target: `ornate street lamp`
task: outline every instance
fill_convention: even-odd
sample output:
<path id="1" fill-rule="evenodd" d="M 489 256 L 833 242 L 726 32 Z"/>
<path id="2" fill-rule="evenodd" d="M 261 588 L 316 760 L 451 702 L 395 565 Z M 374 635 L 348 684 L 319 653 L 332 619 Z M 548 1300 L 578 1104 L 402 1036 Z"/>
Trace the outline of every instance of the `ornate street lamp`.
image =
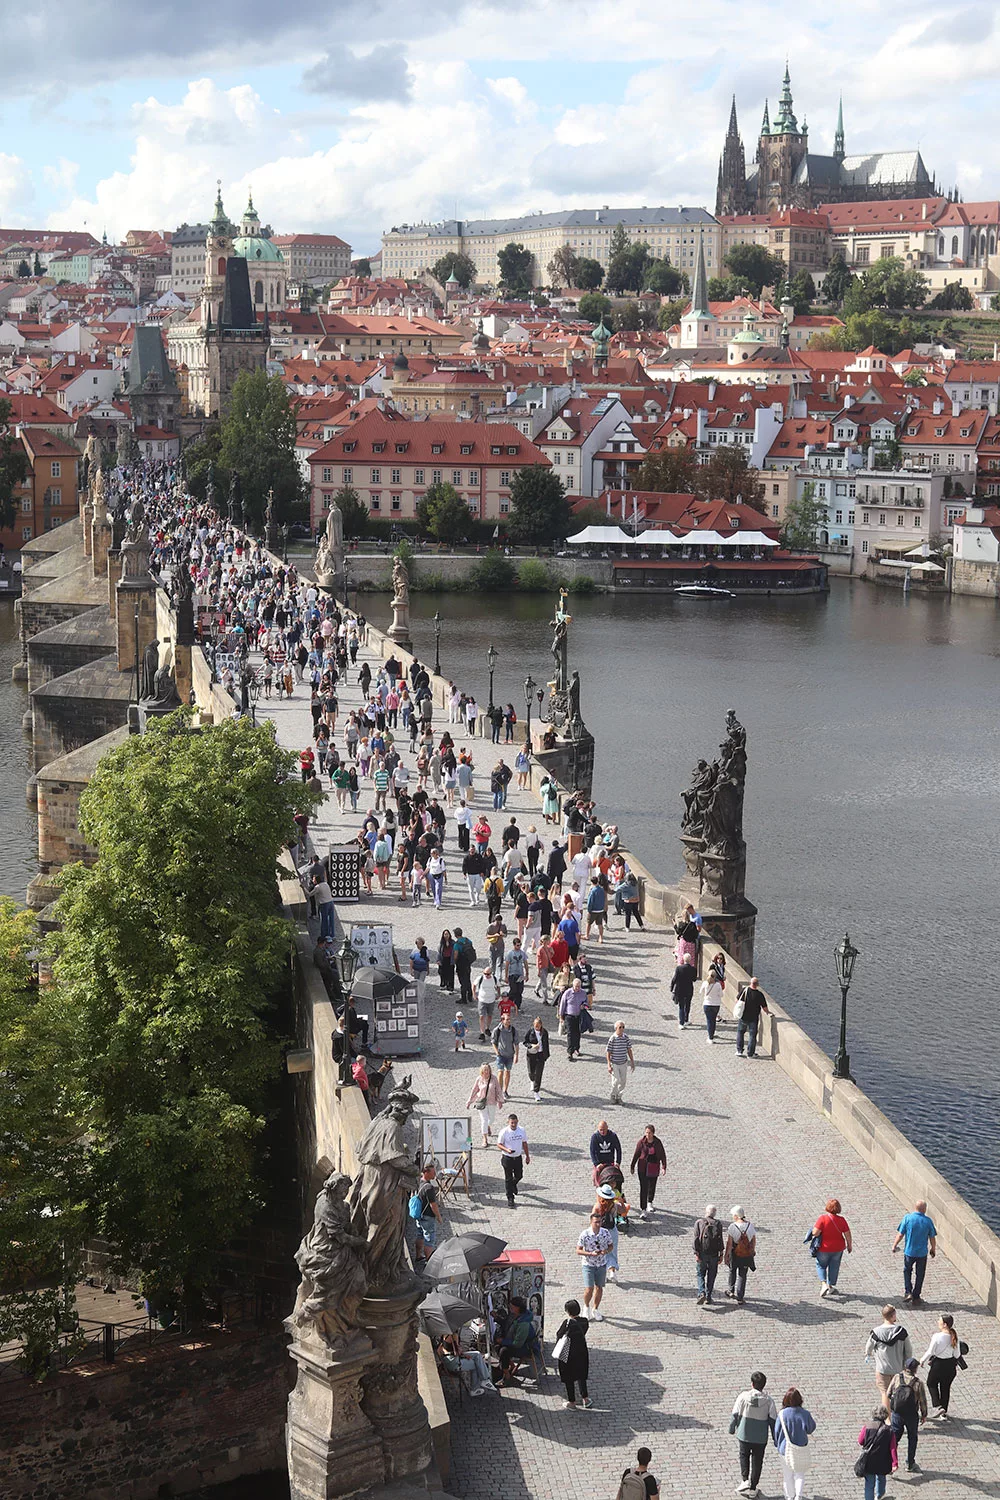
<path id="1" fill-rule="evenodd" d="M 440 613 L 436 612 L 433 618 L 435 641 L 435 655 L 434 672 L 436 676 L 441 676 L 440 651 L 441 621 Z"/>
<path id="2" fill-rule="evenodd" d="M 289 524 L 285 522 L 281 524 L 282 550 L 282 560 L 286 565 L 288 561 L 288 552 L 287 548 L 289 532 Z"/>
<path id="3" fill-rule="evenodd" d="M 835 951 L 835 959 L 842 998 L 840 1040 L 839 1048 L 834 1061 L 833 1077 L 840 1079 L 850 1079 L 850 1060 L 846 1049 L 847 1031 L 847 999 L 854 968 L 859 952 L 850 942 L 847 932 Z"/>
<path id="4" fill-rule="evenodd" d="M 338 953 L 338 963 L 345 994 L 350 992 L 351 987 L 358 960 L 357 952 L 351 944 L 349 936 L 345 933 L 343 943 Z"/>
<path id="5" fill-rule="evenodd" d="M 524 692 L 527 712 L 525 742 L 526 746 L 530 751 L 531 745 L 531 718 L 533 697 L 536 687 L 535 682 L 529 674 L 524 683 Z"/>
<path id="6" fill-rule="evenodd" d="M 493 692 L 494 686 L 494 672 L 499 658 L 499 654 L 491 642 L 487 652 L 487 660 L 489 671 L 489 699 L 487 713 L 491 715 L 494 708 Z"/>
<path id="7" fill-rule="evenodd" d="M 548 722 L 545 718 L 543 710 L 544 696 L 544 689 L 538 688 L 536 695 L 538 706 L 538 716 L 540 722 Z"/>

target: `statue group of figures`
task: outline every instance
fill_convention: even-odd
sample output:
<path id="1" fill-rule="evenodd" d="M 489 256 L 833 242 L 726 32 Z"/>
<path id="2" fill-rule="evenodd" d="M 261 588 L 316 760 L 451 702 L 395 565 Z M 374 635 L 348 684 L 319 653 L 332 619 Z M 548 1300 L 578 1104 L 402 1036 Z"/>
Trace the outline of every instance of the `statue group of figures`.
<path id="1" fill-rule="evenodd" d="M 342 513 L 334 501 L 327 514 L 325 529 L 319 540 L 315 562 L 316 579 L 320 586 L 334 592 L 342 586 L 345 566 L 345 557 Z"/>
<path id="2" fill-rule="evenodd" d="M 562 588 L 559 592 L 554 618 L 551 623 L 554 632 L 551 647 L 555 668 L 555 676 L 550 685 L 550 719 L 555 726 L 572 738 L 578 736 L 583 729 L 583 723 L 580 705 L 580 680 L 578 671 L 568 672 L 568 627 L 573 617 L 566 611 L 567 590 Z"/>
<path id="3" fill-rule="evenodd" d="M 336 1171 L 325 1180 L 316 1202 L 313 1222 L 296 1255 L 302 1279 L 290 1322 L 305 1335 L 334 1348 L 348 1344 L 358 1331 L 359 1306 L 366 1296 L 390 1297 L 406 1290 L 413 1284 L 405 1256 L 404 1235 L 409 1200 L 419 1179 L 419 1171 L 403 1136 L 417 1099 L 407 1076 L 390 1095 L 387 1109 L 373 1118 L 356 1151 L 361 1168 L 354 1180 Z"/>
<path id="4" fill-rule="evenodd" d="M 700 759 L 694 771 L 691 785 L 682 795 L 685 807 L 682 823 L 682 837 L 704 841 L 704 853 L 739 859 L 743 848 L 743 807 L 747 764 L 745 728 L 739 723 L 733 710 L 729 710 L 726 720 L 726 737 L 720 747 L 720 758 L 710 763 Z"/>

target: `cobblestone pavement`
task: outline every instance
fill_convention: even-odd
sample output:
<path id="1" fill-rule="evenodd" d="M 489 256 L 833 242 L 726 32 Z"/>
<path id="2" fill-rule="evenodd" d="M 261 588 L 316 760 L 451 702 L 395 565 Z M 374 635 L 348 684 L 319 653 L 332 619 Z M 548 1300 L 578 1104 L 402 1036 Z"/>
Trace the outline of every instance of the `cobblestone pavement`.
<path id="1" fill-rule="evenodd" d="M 628 1161 L 646 1120 L 654 1122 L 667 1150 L 668 1174 L 660 1180 L 655 1217 L 621 1240 L 621 1281 L 605 1293 L 606 1322 L 590 1326 L 592 1410 L 564 1410 L 556 1376 L 452 1408 L 453 1491 L 476 1500 L 607 1500 L 639 1444 L 648 1444 L 663 1495 L 702 1498 L 730 1492 L 739 1481 L 737 1443 L 727 1432 L 733 1399 L 760 1367 L 777 1399 L 794 1383 L 818 1422 L 806 1492 L 810 1500 L 863 1494 L 853 1471 L 858 1431 L 876 1399 L 873 1367 L 863 1361 L 866 1338 L 887 1298 L 898 1302 L 918 1359 L 925 1351 L 939 1311 L 950 1310 L 970 1347 L 969 1368 L 954 1384 L 951 1422 L 924 1426 L 917 1458 L 923 1473 L 890 1478 L 889 1496 L 912 1490 L 943 1500 L 969 1494 L 1000 1495 L 1000 1411 L 988 1372 L 1000 1358 L 1000 1328 L 943 1256 L 930 1263 L 925 1308 L 912 1313 L 902 1301 L 902 1263 L 889 1252 L 901 1209 L 884 1185 L 770 1060 L 737 1060 L 730 1026 L 711 1049 L 701 1028 L 680 1033 L 667 989 L 672 966 L 671 945 L 663 930 L 626 933 L 617 921 L 603 947 L 590 947 L 598 984 L 594 1035 L 584 1038 L 584 1059 L 568 1064 L 551 1010 L 543 1010 L 553 1046 L 541 1104 L 532 1103 L 522 1054 L 512 1081 L 511 1102 L 527 1129 L 531 1154 L 516 1211 L 507 1209 L 497 1152 L 475 1150 L 473 1195 L 450 1200 L 450 1227 L 490 1230 L 517 1248 L 540 1248 L 547 1269 L 547 1355 L 567 1297 L 582 1294 L 575 1245 L 592 1201 L 588 1138 L 602 1116 L 618 1132 Z M 726 1222 L 731 1204 L 743 1204 L 758 1229 L 757 1274 L 750 1277 L 747 1303 L 697 1307 L 690 1229 L 708 1201 Z M 478 1066 L 491 1052 L 473 1040 L 456 1056 L 449 1036 L 456 1000 L 439 992 L 434 978 L 427 985 L 426 1047 L 422 1058 L 404 1064 L 429 1114 L 461 1113 Z M 356 919 L 391 920 L 402 965 L 418 932 L 434 950 L 442 927 L 462 926 L 485 955 L 485 908 L 470 911 L 451 823 L 445 849 L 451 881 L 441 913 L 398 903 L 398 887 L 349 911 Z M 803 1237 L 831 1195 L 839 1197 L 853 1229 L 855 1252 L 843 1260 L 840 1297 L 823 1301 Z M 638 1062 L 621 1106 L 610 1105 L 603 1042 L 618 1018 L 625 1019 Z M 276 719 L 281 742 L 298 749 L 310 738 L 309 694 L 301 686 L 292 701 L 259 705 Z M 353 834 L 373 797 L 362 796 L 357 814 L 341 816 L 330 796 L 315 828 L 318 847 Z M 478 806 L 489 805 L 488 777 L 497 749 L 474 740 Z M 542 822 L 535 798 L 512 787 L 509 802 L 522 828 Z M 781 1496 L 780 1469 L 773 1449 L 765 1460 L 762 1493 Z M 342 714 L 359 700 L 354 673 L 340 699 Z M 529 997 L 521 1014 L 529 1027 L 536 1008 Z"/>

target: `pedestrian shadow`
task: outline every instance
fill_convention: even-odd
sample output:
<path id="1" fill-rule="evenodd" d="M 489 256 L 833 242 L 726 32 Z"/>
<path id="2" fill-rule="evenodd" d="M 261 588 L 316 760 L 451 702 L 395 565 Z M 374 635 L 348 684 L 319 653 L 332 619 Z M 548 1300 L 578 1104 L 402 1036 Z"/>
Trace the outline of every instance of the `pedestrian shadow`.
<path id="1" fill-rule="evenodd" d="M 995 1481 L 986 1481 L 977 1479 L 965 1473 L 961 1474 L 922 1466 L 920 1474 L 907 1475 L 907 1486 L 921 1486 L 929 1481 L 950 1481 L 958 1488 L 962 1488 L 993 1497 L 1000 1495 L 1000 1485 Z M 922 1444 L 918 1452 L 922 1458 L 925 1451 Z"/>
<path id="2" fill-rule="evenodd" d="M 757 1316 L 799 1326 L 815 1327 L 858 1320 L 856 1316 L 837 1309 L 829 1303 L 786 1302 L 780 1303 L 774 1300 L 755 1297 L 748 1277 L 746 1301 L 744 1306 Z"/>
<path id="3" fill-rule="evenodd" d="M 675 1338 L 699 1341 L 703 1338 L 732 1341 L 737 1336 L 734 1332 L 714 1327 L 709 1323 L 694 1325 L 686 1325 L 668 1320 L 655 1321 L 607 1311 L 605 1317 L 610 1326 L 638 1332 L 659 1332 Z M 601 1307 L 608 1306 L 606 1298 Z M 629 1282 L 629 1287 L 637 1284 Z"/>
<path id="4" fill-rule="evenodd" d="M 732 1116 L 710 1111 L 680 1106 L 660 1106 L 660 1112 L 665 1114 L 681 1116 L 727 1120 L 732 1120 Z"/>

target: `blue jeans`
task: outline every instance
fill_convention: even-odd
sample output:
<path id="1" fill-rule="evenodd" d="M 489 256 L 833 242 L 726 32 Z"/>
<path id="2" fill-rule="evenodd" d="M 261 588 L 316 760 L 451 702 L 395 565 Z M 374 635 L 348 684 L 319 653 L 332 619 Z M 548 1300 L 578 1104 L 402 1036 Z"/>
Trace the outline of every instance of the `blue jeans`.
<path id="1" fill-rule="evenodd" d="M 915 1257 L 904 1254 L 904 1287 L 906 1294 L 917 1298 L 921 1295 L 927 1264 L 927 1256 Z"/>
<path id="2" fill-rule="evenodd" d="M 424 1242 L 432 1252 L 436 1246 L 437 1240 L 437 1221 L 432 1212 L 423 1216 L 418 1222 L 419 1231 Z"/>
<path id="3" fill-rule="evenodd" d="M 878 1497 L 884 1495 L 886 1487 L 886 1476 L 882 1474 L 866 1474 L 864 1480 L 864 1486 L 865 1500 L 874 1500 Z"/>
<path id="4" fill-rule="evenodd" d="M 699 1294 L 710 1298 L 713 1292 L 719 1267 L 719 1261 L 717 1256 L 711 1256 L 707 1258 L 701 1257 L 696 1260 L 697 1285 Z"/>
<path id="5" fill-rule="evenodd" d="M 742 1056 L 744 1048 L 744 1041 L 746 1037 L 748 1056 L 755 1056 L 759 1022 L 759 1018 L 749 1022 L 741 1018 L 737 1023 L 736 1042 L 736 1052 Z"/>
<path id="6" fill-rule="evenodd" d="M 818 1278 L 832 1286 L 837 1286 L 841 1261 L 844 1253 L 843 1251 L 833 1252 L 820 1251 L 816 1256 L 815 1261 Z"/>
<path id="7" fill-rule="evenodd" d="M 320 930 L 321 935 L 332 940 L 335 936 L 335 902 L 331 901 L 319 904 Z"/>
<path id="8" fill-rule="evenodd" d="M 903 1414 L 893 1412 L 890 1416 L 890 1423 L 892 1430 L 896 1436 L 898 1445 L 905 1430 L 907 1440 L 907 1452 L 906 1461 L 909 1466 L 915 1462 L 918 1441 L 919 1421 L 919 1415 L 915 1405 L 910 1412 Z"/>
<path id="9" fill-rule="evenodd" d="M 493 792 L 493 809 L 496 811 L 502 809 L 504 795 L 502 789 Z"/>

